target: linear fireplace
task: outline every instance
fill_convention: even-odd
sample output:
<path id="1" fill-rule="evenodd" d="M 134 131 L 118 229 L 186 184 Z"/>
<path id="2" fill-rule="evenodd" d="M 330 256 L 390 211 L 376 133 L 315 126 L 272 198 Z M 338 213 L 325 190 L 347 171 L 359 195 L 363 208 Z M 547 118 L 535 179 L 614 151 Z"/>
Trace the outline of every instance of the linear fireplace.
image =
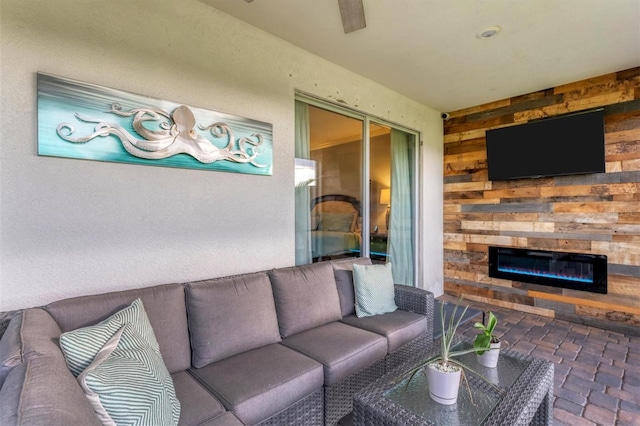
<path id="1" fill-rule="evenodd" d="M 495 247 L 489 247 L 489 276 L 517 281 L 558 287 L 607 294 L 607 256 L 522 249 Z"/>

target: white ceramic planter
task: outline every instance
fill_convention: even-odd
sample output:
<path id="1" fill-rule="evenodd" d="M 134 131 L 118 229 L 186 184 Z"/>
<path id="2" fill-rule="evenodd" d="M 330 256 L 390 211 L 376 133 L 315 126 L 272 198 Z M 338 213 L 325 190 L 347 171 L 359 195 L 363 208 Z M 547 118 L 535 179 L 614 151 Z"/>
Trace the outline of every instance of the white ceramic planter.
<path id="1" fill-rule="evenodd" d="M 437 369 L 430 365 L 428 365 L 426 369 L 430 396 L 435 401 L 441 404 L 448 405 L 456 404 L 457 400 L 461 377 L 461 369 L 459 368 L 453 372 L 445 372 Z"/>
<path id="2" fill-rule="evenodd" d="M 493 368 L 497 366 L 499 356 L 500 348 L 500 342 L 496 343 L 490 343 L 490 350 L 485 351 L 482 355 L 477 354 L 478 363 L 486 367 Z"/>

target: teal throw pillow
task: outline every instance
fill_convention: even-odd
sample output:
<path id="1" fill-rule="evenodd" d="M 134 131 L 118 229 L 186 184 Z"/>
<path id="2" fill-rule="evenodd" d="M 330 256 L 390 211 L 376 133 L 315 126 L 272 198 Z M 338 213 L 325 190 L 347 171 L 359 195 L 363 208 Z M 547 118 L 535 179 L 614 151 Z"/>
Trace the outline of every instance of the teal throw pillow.
<path id="1" fill-rule="evenodd" d="M 394 283 L 392 274 L 391 263 L 383 264 L 365 265 L 353 264 L 353 274 L 355 294 L 356 301 L 355 306 L 357 317 L 362 317 L 378 315 L 395 311 L 397 308 L 395 301 Z"/>
<path id="2" fill-rule="evenodd" d="M 93 361 L 78 377 L 78 381 L 102 423 L 108 425 L 177 425 L 180 417 L 180 404 L 176 396 L 173 381 L 160 355 L 136 329 L 132 324 L 124 324 L 111 338 L 96 355 Z"/>
<path id="3" fill-rule="evenodd" d="M 129 323 L 145 339 L 152 349 L 160 355 L 159 346 L 141 300 L 137 298 L 132 304 L 96 325 L 85 327 L 61 334 L 60 339 L 60 345 L 69 368 L 76 377 L 92 363 L 96 355 L 111 338 L 123 325 Z"/>

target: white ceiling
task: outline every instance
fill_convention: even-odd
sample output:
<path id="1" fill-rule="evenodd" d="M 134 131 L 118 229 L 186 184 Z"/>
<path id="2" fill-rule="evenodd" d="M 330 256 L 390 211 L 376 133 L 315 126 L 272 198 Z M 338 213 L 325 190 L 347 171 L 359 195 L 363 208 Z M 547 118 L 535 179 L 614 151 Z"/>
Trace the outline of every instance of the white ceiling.
<path id="1" fill-rule="evenodd" d="M 452 111 L 631 68 L 640 66 L 640 0 L 363 0 L 367 28 L 344 35 L 337 0 L 199 0 L 209 5 L 343 67 L 368 78 L 441 112 Z M 501 32 L 491 39 L 479 39 L 476 34 L 490 26 L 501 26 Z"/>

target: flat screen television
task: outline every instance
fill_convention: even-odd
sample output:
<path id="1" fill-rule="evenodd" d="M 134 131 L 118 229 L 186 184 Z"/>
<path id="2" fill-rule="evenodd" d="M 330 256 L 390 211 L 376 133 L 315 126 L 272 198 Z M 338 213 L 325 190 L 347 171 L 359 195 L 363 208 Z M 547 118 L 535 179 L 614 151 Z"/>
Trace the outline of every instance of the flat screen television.
<path id="1" fill-rule="evenodd" d="M 489 180 L 501 180 L 605 172 L 604 115 L 604 109 L 591 111 L 538 120 L 518 125 L 486 131 L 486 143 L 488 176 Z"/>

